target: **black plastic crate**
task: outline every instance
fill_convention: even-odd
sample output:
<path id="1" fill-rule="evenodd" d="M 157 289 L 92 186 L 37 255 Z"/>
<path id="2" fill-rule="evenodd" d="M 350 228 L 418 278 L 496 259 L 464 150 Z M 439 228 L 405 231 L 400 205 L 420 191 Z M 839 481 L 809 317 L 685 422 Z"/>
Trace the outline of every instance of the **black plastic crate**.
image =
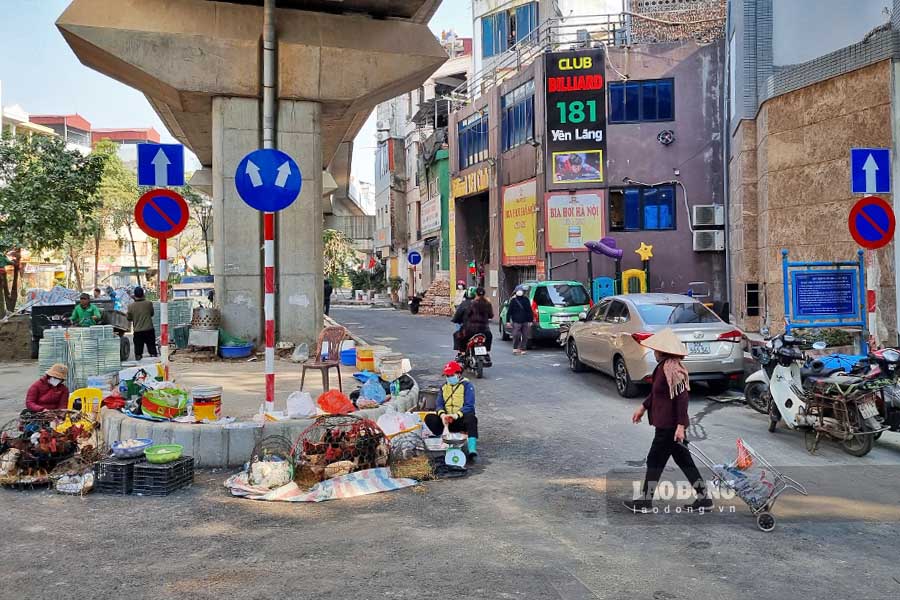
<path id="1" fill-rule="evenodd" d="M 135 466 L 134 471 L 133 494 L 147 496 L 166 496 L 193 483 L 194 475 L 194 459 L 190 457 L 183 457 L 175 461 L 164 464 L 141 463 Z"/>
<path id="2" fill-rule="evenodd" d="M 94 488 L 98 493 L 121 494 L 131 494 L 133 489 L 134 473 L 135 466 L 145 462 L 145 457 L 140 457 L 128 459 L 110 458 L 102 460 L 94 465 L 94 473 L 95 479 Z"/>

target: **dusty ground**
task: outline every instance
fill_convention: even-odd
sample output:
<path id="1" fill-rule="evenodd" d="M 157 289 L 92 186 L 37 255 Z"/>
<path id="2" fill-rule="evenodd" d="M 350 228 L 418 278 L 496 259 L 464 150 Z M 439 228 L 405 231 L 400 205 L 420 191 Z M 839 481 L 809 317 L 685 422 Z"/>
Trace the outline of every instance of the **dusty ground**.
<path id="1" fill-rule="evenodd" d="M 514 358 L 507 343 L 495 342 L 495 365 L 477 385 L 482 461 L 466 479 L 427 483 L 419 488 L 319 505 L 272 505 L 230 498 L 221 486 L 225 472 L 202 472 L 191 489 L 163 499 L 93 496 L 81 499 L 38 493 L 0 491 L 0 521 L 6 553 L 0 569 L 0 598 L 191 599 L 195 598 L 526 599 L 680 599 L 783 598 L 872 600 L 899 596 L 900 588 L 895 549 L 900 527 L 900 435 L 886 434 L 868 457 L 855 458 L 826 443 L 815 456 L 806 452 L 802 436 L 784 431 L 767 434 L 765 418 L 740 405 L 710 403 L 699 394 L 692 402 L 690 435 L 708 454 L 724 458 L 733 453 L 735 437 L 741 436 L 808 486 L 809 496 L 786 495 L 777 505 L 778 528 L 770 534 L 759 532 L 743 505 L 732 514 L 635 516 L 619 508 L 623 486 L 640 477 L 652 430 L 628 422 L 636 401 L 618 398 L 610 379 L 595 373 L 570 374 L 561 351 L 548 346 Z M 449 358 L 449 322 L 390 311 L 335 308 L 333 315 L 374 343 L 387 343 L 416 357 L 417 375 L 426 380 Z"/>

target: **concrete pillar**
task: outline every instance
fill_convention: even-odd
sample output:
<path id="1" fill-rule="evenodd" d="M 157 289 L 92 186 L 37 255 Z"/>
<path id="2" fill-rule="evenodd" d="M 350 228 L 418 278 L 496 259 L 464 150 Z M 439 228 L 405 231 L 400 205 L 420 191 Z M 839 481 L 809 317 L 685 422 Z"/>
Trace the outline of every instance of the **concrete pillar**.
<path id="1" fill-rule="evenodd" d="M 262 343 L 263 325 L 262 308 L 263 304 L 261 213 L 247 206 L 238 195 L 234 182 L 235 171 L 240 160 L 248 153 L 260 147 L 260 122 L 259 101 L 255 99 L 224 97 L 212 98 L 212 124 L 213 168 L 212 176 L 214 221 L 214 237 L 216 301 L 223 311 L 223 327 L 230 333 Z"/>
<path id="2" fill-rule="evenodd" d="M 289 155 L 298 163 L 304 178 L 300 196 L 292 205 L 276 215 L 276 265 L 277 341 L 304 342 L 312 345 L 322 327 L 324 298 L 323 251 L 321 112 L 321 104 L 307 101 L 280 100 L 278 106 L 276 147 Z"/>

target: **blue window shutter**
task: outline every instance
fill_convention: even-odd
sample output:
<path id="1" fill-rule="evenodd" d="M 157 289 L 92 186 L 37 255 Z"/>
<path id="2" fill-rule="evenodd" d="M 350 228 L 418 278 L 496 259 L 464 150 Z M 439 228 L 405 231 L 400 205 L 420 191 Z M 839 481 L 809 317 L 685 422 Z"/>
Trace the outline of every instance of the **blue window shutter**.
<path id="1" fill-rule="evenodd" d="M 641 121 L 655 121 L 658 119 L 657 102 L 657 82 L 652 81 L 642 83 L 641 88 Z"/>
<path id="2" fill-rule="evenodd" d="M 623 192 L 625 200 L 625 229 L 640 229 L 641 225 L 640 204 L 640 190 L 637 188 L 626 188 Z"/>
<path id="3" fill-rule="evenodd" d="M 492 57 L 495 53 L 494 38 L 494 15 L 490 15 L 482 17 L 482 54 L 484 58 Z"/>
<path id="4" fill-rule="evenodd" d="M 666 80 L 657 82 L 658 98 L 658 120 L 674 120 L 673 80 Z"/>
<path id="5" fill-rule="evenodd" d="M 640 118 L 640 83 L 625 83 L 625 121 L 638 121 Z"/>
<path id="6" fill-rule="evenodd" d="M 623 122 L 625 119 L 625 108 L 624 104 L 625 100 L 624 93 L 624 84 L 620 83 L 609 83 L 610 109 L 610 122 Z"/>

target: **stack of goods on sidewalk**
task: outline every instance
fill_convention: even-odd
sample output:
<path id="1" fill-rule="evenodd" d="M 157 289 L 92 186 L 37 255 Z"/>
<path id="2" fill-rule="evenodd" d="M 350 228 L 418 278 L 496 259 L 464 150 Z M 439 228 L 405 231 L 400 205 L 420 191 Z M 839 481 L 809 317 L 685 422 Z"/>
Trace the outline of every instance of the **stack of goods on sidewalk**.
<path id="1" fill-rule="evenodd" d="M 90 379 L 97 376 L 111 376 L 121 368 L 120 351 L 120 340 L 115 334 L 113 327 L 109 325 L 100 325 L 87 328 L 52 328 L 44 331 L 44 335 L 39 343 L 38 364 L 41 374 L 54 364 L 60 363 L 68 366 L 67 387 L 71 390 L 87 387 Z"/>
<path id="2" fill-rule="evenodd" d="M 0 429 L 0 485 L 15 487 L 21 489 L 54 483 L 59 491 L 65 493 L 86 493 L 93 486 L 93 478 L 87 476 L 94 461 L 98 458 L 99 436 L 99 425 L 90 416 L 77 411 L 61 410 L 50 410 L 39 412 L 25 411 Z"/>
<path id="3" fill-rule="evenodd" d="M 449 280 L 443 279 L 436 279 L 429 288 L 421 302 L 419 312 L 421 314 L 430 315 L 445 316 L 449 317 L 453 315 L 453 311 L 451 305 L 451 288 Z"/>

